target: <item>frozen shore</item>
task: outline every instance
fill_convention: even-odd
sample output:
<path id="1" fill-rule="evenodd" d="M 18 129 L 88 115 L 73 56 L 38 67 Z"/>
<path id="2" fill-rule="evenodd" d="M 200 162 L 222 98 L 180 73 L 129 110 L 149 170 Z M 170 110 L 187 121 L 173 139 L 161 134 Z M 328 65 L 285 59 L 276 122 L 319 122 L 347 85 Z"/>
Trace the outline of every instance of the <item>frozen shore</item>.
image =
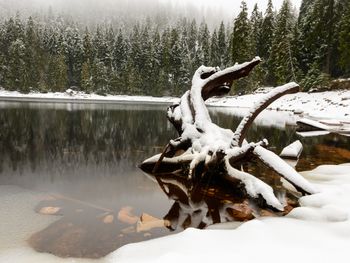
<path id="1" fill-rule="evenodd" d="M 284 96 L 270 105 L 268 109 L 273 110 L 290 112 L 312 118 L 319 119 L 335 119 L 350 123 L 350 90 L 342 91 L 331 91 L 315 93 L 307 93 L 301 92 Z M 178 102 L 180 98 L 170 97 L 132 96 L 122 95 L 112 95 L 102 96 L 95 94 L 86 94 L 82 92 L 76 92 L 71 90 L 61 93 L 33 93 L 23 94 L 13 91 L 0 90 L 0 101 L 14 101 L 47 102 L 66 102 L 89 103 L 140 103 L 163 104 L 170 104 Z M 261 93 L 247 95 L 219 98 L 211 98 L 206 102 L 208 106 L 246 109 L 251 107 L 265 94 Z"/>

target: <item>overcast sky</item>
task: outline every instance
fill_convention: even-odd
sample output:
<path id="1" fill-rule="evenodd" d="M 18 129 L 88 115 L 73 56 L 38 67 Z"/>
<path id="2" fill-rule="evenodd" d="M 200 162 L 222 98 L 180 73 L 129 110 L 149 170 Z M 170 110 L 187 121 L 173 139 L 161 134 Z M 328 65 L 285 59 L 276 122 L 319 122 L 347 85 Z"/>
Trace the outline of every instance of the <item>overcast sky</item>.
<path id="1" fill-rule="evenodd" d="M 173 2 L 174 4 L 178 4 L 182 5 L 190 3 L 197 6 L 214 8 L 218 8 L 228 12 L 238 12 L 239 9 L 242 1 L 240 0 L 161 0 L 159 1 L 168 2 Z M 256 2 L 261 10 L 265 10 L 268 2 L 268 0 L 246 0 L 246 3 L 251 11 Z M 274 8 L 279 9 L 282 4 L 283 0 L 273 0 Z M 298 9 L 299 9 L 302 0 L 290 0 L 293 5 Z"/>
<path id="2" fill-rule="evenodd" d="M 59 13 L 63 11 L 74 16 L 83 16 L 91 20 L 97 17 L 104 18 L 114 16 L 118 16 L 122 13 L 132 16 L 140 17 L 143 15 L 151 15 L 157 12 L 163 12 L 165 10 L 160 8 L 168 8 L 163 4 L 171 4 L 172 10 L 184 16 L 193 17 L 200 20 L 203 18 L 210 24 L 217 25 L 221 20 L 230 21 L 238 14 L 240 10 L 241 0 L 0 0 L 0 16 L 7 16 L 12 15 L 15 11 L 19 11 L 23 15 L 29 15 L 34 11 L 41 13 L 47 11 L 49 6 L 52 7 L 52 10 Z M 261 11 L 265 11 L 268 0 L 246 0 L 250 13 L 255 3 L 257 3 Z M 275 8 L 278 10 L 284 0 L 272 0 Z M 299 8 L 302 0 L 290 0 L 297 10 Z"/>

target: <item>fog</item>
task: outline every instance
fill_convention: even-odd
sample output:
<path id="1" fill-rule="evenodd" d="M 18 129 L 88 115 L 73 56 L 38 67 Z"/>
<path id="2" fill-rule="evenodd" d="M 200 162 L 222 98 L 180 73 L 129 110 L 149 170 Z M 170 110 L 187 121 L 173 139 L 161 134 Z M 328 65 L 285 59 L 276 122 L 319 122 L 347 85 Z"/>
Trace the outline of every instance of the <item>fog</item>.
<path id="1" fill-rule="evenodd" d="M 32 15 L 41 16 L 49 14 L 62 14 L 72 16 L 75 20 L 79 20 L 83 22 L 98 22 L 112 20 L 122 20 L 127 21 L 131 19 L 141 20 L 148 16 L 152 17 L 159 16 L 171 21 L 175 21 L 180 17 L 194 18 L 198 21 L 204 20 L 210 25 L 218 25 L 222 20 L 226 22 L 232 21 L 233 17 L 237 15 L 240 9 L 241 0 L 145 0 L 0 0 L 0 14 L 3 19 L 12 16 L 18 12 L 25 17 Z M 258 3 L 260 10 L 265 11 L 268 0 L 246 0 L 250 12 L 256 2 Z M 284 0 L 273 0 L 275 8 L 279 9 Z M 301 0 L 291 1 L 296 8 L 299 8 Z"/>
<path id="2" fill-rule="evenodd" d="M 204 18 L 207 22 L 216 24 L 223 20 L 229 20 L 229 16 L 221 12 L 214 10 L 209 11 L 195 5 L 195 1 L 188 1 L 188 3 L 179 5 L 178 3 L 172 1 L 156 0 L 14 0 L 10 1 L 6 0 L 0 0 L 0 13 L 3 18 L 11 16 L 19 12 L 21 16 L 27 16 L 32 15 L 41 16 L 44 14 L 61 14 L 68 15 L 80 20 L 94 22 L 99 22 L 112 19 L 123 20 L 129 20 L 134 18 L 138 20 L 148 17 L 161 16 L 171 19 L 177 20 L 178 17 L 184 17 L 195 18 L 200 21 Z"/>

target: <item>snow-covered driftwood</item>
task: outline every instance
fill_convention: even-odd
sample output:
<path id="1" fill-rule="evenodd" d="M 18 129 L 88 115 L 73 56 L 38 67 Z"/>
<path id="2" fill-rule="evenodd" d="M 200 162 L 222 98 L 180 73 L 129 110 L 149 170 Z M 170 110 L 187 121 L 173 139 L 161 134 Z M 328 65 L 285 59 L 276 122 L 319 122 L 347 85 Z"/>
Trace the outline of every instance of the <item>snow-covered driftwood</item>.
<path id="1" fill-rule="evenodd" d="M 303 148 L 303 147 L 300 141 L 298 140 L 296 140 L 296 141 L 284 148 L 280 154 L 280 155 L 282 158 L 291 159 L 298 159 L 302 152 Z"/>
<path id="2" fill-rule="evenodd" d="M 269 143 L 265 140 L 255 143 L 248 143 L 245 139 L 246 133 L 257 115 L 275 100 L 286 94 L 295 93 L 299 90 L 299 85 L 293 82 L 276 88 L 265 94 L 262 100 L 257 102 L 251 110 L 242 120 L 235 131 L 221 128 L 212 122 L 204 101 L 213 96 L 221 96 L 228 93 L 233 81 L 247 75 L 261 60 L 257 57 L 251 61 L 221 70 L 219 68 L 200 66 L 193 76 L 192 87 L 181 98 L 180 103 L 170 106 L 167 112 L 167 117 L 179 133 L 179 137 L 169 142 L 162 153 L 146 160 L 140 166 L 146 172 L 156 174 L 174 172 L 183 172 L 187 174 L 189 179 L 195 180 L 208 173 L 213 173 L 220 176 L 229 181 L 238 182 L 243 185 L 247 195 L 254 199 L 263 199 L 268 206 L 282 211 L 284 207 L 275 196 L 272 188 L 264 182 L 249 173 L 240 170 L 238 164 L 240 160 L 254 158 L 259 160 L 265 165 L 285 179 L 303 194 L 316 193 L 312 186 L 300 175 L 277 155 L 266 148 Z"/>
<path id="3" fill-rule="evenodd" d="M 305 118 L 301 119 L 297 121 L 298 129 L 297 127 L 298 132 L 309 132 L 307 133 L 322 131 L 324 132 L 335 133 L 343 135 L 349 136 L 350 132 L 350 128 L 349 125 L 345 125 L 342 122 L 334 120 L 321 120 L 321 121 Z"/>

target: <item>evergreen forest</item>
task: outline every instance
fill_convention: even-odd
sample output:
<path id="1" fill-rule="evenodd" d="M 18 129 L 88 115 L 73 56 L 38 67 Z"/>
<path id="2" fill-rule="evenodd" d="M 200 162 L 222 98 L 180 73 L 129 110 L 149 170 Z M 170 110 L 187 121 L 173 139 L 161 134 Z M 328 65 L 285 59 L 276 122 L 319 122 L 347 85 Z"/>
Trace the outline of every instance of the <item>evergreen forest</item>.
<path id="1" fill-rule="evenodd" d="M 225 67 L 250 60 L 259 55 L 263 61 L 249 77 L 234 84 L 233 93 L 247 93 L 261 86 L 273 86 L 292 81 L 300 83 L 305 91 L 329 86 L 330 80 L 350 77 L 350 0 L 303 0 L 300 10 L 295 10 L 289 0 L 285 0 L 281 8 L 277 12 L 270 0 L 266 10 L 260 10 L 257 4 L 251 13 L 243 0 L 239 13 L 231 23 L 226 24 L 222 22 L 213 28 L 209 28 L 206 22 L 183 17 L 169 24 L 156 17 L 149 17 L 128 25 L 109 22 L 86 26 L 70 17 L 59 15 L 22 17 L 20 14 L 0 21 L 0 87 L 25 93 L 33 91 L 42 92 L 62 92 L 69 88 L 86 93 L 144 95 L 162 96 L 179 95 L 189 88 L 194 71 L 201 65 Z"/>

